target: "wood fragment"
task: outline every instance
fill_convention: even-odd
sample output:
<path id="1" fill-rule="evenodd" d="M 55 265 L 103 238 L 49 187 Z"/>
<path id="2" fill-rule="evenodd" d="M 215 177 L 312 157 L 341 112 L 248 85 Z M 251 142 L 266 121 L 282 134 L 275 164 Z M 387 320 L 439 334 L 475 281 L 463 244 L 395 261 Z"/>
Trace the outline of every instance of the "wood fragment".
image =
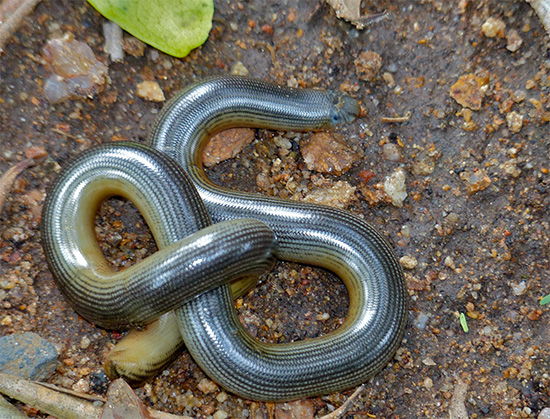
<path id="1" fill-rule="evenodd" d="M 28 405 L 54 416 L 69 419 L 98 419 L 103 408 L 94 405 L 92 402 L 86 401 L 75 397 L 43 386 L 35 382 L 29 381 L 12 375 L 0 373 L 0 392 L 12 398 L 20 401 Z"/>
<path id="2" fill-rule="evenodd" d="M 16 32 L 25 16 L 31 13 L 34 8 L 41 0 L 23 0 L 19 6 L 5 21 L 0 24 L 0 53 L 2 52 L 5 45 L 12 35 Z"/>
<path id="3" fill-rule="evenodd" d="M 408 112 L 405 113 L 405 115 L 398 117 L 382 117 L 381 116 L 380 121 L 386 123 L 395 123 L 406 122 L 411 119 L 410 118 L 412 114 L 409 110 Z"/>
<path id="4" fill-rule="evenodd" d="M 357 388 L 354 392 L 340 407 L 336 409 L 332 412 L 319 418 L 320 419 L 336 419 L 340 418 L 350 409 L 352 405 L 359 396 L 365 389 L 365 385 L 363 384 Z"/>
<path id="5" fill-rule="evenodd" d="M 34 164 L 34 159 L 26 159 L 16 164 L 6 171 L 0 178 L 0 212 L 2 211 L 3 205 L 8 194 L 17 176 L 23 171 Z"/>
<path id="6" fill-rule="evenodd" d="M 139 419 L 189 419 L 188 417 L 170 414 L 146 407 L 139 400 L 131 388 L 121 379 L 115 380 L 109 388 L 107 400 L 97 396 L 89 395 L 65 389 L 49 384 L 31 381 L 12 375 L 0 373 L 0 393 L 24 403 L 29 406 L 53 416 L 65 419 L 94 419 L 118 417 L 138 417 L 134 416 L 109 416 L 109 414 L 125 411 L 127 407 L 131 408 L 137 406 L 142 414 Z M 134 405 L 129 405 L 127 401 L 133 399 Z"/>
<path id="7" fill-rule="evenodd" d="M 0 395 L 0 418 L 21 419 L 25 419 L 29 417 L 20 411 L 14 406 L 11 404 L 4 398 Z"/>

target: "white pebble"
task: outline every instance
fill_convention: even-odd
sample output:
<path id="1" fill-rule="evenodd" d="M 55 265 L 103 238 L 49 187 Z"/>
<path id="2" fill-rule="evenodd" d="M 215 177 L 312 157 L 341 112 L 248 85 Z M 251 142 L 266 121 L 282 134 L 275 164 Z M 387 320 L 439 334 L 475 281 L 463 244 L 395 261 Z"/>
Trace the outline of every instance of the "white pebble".
<path id="1" fill-rule="evenodd" d="M 405 185 L 406 177 L 405 172 L 402 168 L 398 168 L 395 172 L 390 175 L 386 177 L 384 184 L 384 190 L 391 199 L 394 206 L 399 207 L 403 207 L 403 201 L 407 198 L 406 183 Z"/>
<path id="2" fill-rule="evenodd" d="M 412 256 L 405 255 L 399 259 L 400 264 L 406 269 L 414 269 L 418 264 L 418 262 L 416 258 Z"/>
<path id="3" fill-rule="evenodd" d="M 514 295 L 519 296 L 524 294 L 526 290 L 527 286 L 525 281 L 522 281 L 518 283 L 513 283 L 511 284 L 512 290 Z"/>
<path id="4" fill-rule="evenodd" d="M 214 382 L 206 378 L 202 378 L 198 384 L 198 386 L 199 390 L 206 394 L 216 391 L 217 391 L 218 387 Z"/>

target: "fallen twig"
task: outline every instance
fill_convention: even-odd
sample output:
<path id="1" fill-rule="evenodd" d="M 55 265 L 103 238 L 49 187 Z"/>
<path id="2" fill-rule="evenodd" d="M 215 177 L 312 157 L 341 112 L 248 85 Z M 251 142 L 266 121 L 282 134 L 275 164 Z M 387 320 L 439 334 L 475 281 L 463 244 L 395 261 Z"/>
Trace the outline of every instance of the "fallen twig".
<path id="1" fill-rule="evenodd" d="M 18 163 L 13 166 L 4 173 L 0 178 L 0 212 L 2 211 L 3 205 L 6 198 L 17 176 L 24 170 L 34 164 L 34 161 L 31 157 Z"/>
<path id="2" fill-rule="evenodd" d="M 67 419 L 96 419 L 100 417 L 102 411 L 101 407 L 95 406 L 92 402 L 83 400 L 72 395 L 65 394 L 31 381 L 26 380 L 12 375 L 0 373 L 0 392 L 10 397 L 49 414 Z"/>
<path id="3" fill-rule="evenodd" d="M 365 389 L 365 385 L 363 384 L 357 388 L 354 392 L 340 407 L 336 409 L 332 412 L 319 418 L 320 419 L 336 419 L 342 417 L 351 407 L 353 403 L 357 398 Z"/>
<path id="4" fill-rule="evenodd" d="M 103 419 L 125 417 L 130 417 L 138 419 L 181 419 L 186 417 L 163 412 L 146 407 L 138 398 L 128 384 L 121 379 L 117 379 L 111 383 L 107 395 L 107 399 L 100 397 L 72 391 L 49 384 L 30 381 L 16 376 L 0 373 L 0 393 L 17 400 L 48 414 L 65 419 Z"/>
<path id="5" fill-rule="evenodd" d="M 405 115 L 398 117 L 382 117 L 380 118 L 381 122 L 388 123 L 397 123 L 409 121 L 412 114 L 409 110 L 408 112 L 405 113 Z"/>
<path id="6" fill-rule="evenodd" d="M 26 419 L 27 417 L 26 415 L 19 411 L 16 407 L 12 405 L 6 400 L 1 396 L 0 397 L 0 417 L 2 418 L 21 419 Z"/>
<path id="7" fill-rule="evenodd" d="M 30 13 L 33 9 L 41 0 L 23 0 L 20 5 L 0 26 L 0 52 L 2 52 L 4 46 L 9 39 L 12 35 L 18 28 L 22 21 L 24 17 Z"/>

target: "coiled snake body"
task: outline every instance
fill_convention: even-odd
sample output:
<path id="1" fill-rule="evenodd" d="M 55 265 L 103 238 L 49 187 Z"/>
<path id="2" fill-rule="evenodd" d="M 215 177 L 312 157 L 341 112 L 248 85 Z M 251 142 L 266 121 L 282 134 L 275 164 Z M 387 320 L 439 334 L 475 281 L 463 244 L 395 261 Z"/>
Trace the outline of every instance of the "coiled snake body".
<path id="1" fill-rule="evenodd" d="M 332 92 L 283 88 L 260 81 L 238 77 L 219 77 L 195 84 L 182 91 L 166 105 L 159 117 L 150 137 L 150 147 L 127 144 L 105 146 L 86 153 L 65 170 L 47 199 L 44 212 L 44 245 L 51 270 L 64 292 L 79 312 L 87 318 L 107 327 L 147 322 L 174 308 L 180 335 L 192 356 L 209 376 L 228 390 L 246 398 L 258 400 L 287 400 L 339 391 L 361 383 L 381 369 L 393 355 L 401 340 L 405 321 L 405 293 L 401 269 L 388 243 L 367 223 L 347 212 L 324 206 L 294 202 L 226 190 L 208 180 L 202 168 L 201 153 L 208 137 L 222 129 L 245 126 L 271 129 L 316 130 L 352 120 L 357 112 L 357 104 L 346 96 Z M 316 265 L 335 272 L 346 284 L 350 298 L 349 312 L 343 326 L 320 338 L 284 344 L 263 344 L 246 333 L 235 316 L 230 288 L 224 281 L 257 273 L 270 265 L 272 253 L 279 259 Z M 144 216 L 161 250 L 144 261 L 123 272 L 113 273 L 106 265 L 93 234 L 92 217 L 102 199 L 115 194 L 131 199 Z M 182 170 L 187 173 L 198 194 L 194 191 Z M 210 223 L 208 213 L 215 224 L 198 232 Z M 160 361 L 149 364 L 150 368 L 158 367 Z"/>

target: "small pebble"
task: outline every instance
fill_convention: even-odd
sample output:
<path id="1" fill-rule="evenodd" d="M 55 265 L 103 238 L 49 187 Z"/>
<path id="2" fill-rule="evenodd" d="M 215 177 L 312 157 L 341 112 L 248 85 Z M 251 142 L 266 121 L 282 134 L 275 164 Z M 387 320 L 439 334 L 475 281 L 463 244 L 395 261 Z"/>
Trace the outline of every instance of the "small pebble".
<path id="1" fill-rule="evenodd" d="M 455 265 L 453 258 L 451 256 L 447 256 L 444 260 L 444 265 L 454 270 L 456 268 Z"/>
<path id="2" fill-rule="evenodd" d="M 526 282 L 524 281 L 522 281 L 518 283 L 514 282 L 511 283 L 512 291 L 514 295 L 519 296 L 524 294 L 527 288 Z"/>
<path id="3" fill-rule="evenodd" d="M 416 175 L 421 175 L 425 176 L 430 174 L 434 172 L 435 166 L 435 162 L 434 158 L 426 153 L 422 152 L 416 156 L 414 161 L 412 165 L 412 172 Z"/>
<path id="4" fill-rule="evenodd" d="M 331 133 L 320 132 L 312 135 L 307 139 L 300 142 L 300 150 L 308 169 L 323 173 L 340 174 L 347 172 L 356 161 L 360 160 L 361 154 L 354 151 L 350 148 L 341 136 Z"/>
<path id="5" fill-rule="evenodd" d="M 489 17 L 483 24 L 481 29 L 483 33 L 486 37 L 490 38 L 499 37 L 503 39 L 506 27 L 505 23 L 501 20 L 497 18 Z"/>
<path id="6" fill-rule="evenodd" d="M 451 86 L 450 91 L 450 95 L 456 102 L 465 107 L 475 110 L 481 110 L 482 101 L 487 83 L 486 80 L 473 74 L 465 74 L 467 75 L 460 76 L 456 83 Z"/>
<path id="7" fill-rule="evenodd" d="M 223 392 L 221 392 L 216 396 L 216 400 L 220 403 L 222 403 L 227 400 L 228 396 L 227 393 Z"/>
<path id="8" fill-rule="evenodd" d="M 382 66 L 382 57 L 377 53 L 373 51 L 364 51 L 359 54 L 359 56 L 354 62 L 355 66 L 355 70 L 359 78 L 360 79 L 366 81 L 373 81 L 376 77 L 379 71 Z"/>
<path id="9" fill-rule="evenodd" d="M 213 416 L 214 419 L 225 419 L 229 417 L 229 414 L 223 410 L 219 410 L 215 412 Z"/>
<path id="10" fill-rule="evenodd" d="M 415 257 L 406 255 L 399 259 L 400 264 L 406 269 L 412 270 L 413 269 L 418 265 L 417 259 Z"/>
<path id="11" fill-rule="evenodd" d="M 90 383 L 85 379 L 83 378 L 78 381 L 72 386 L 72 390 L 82 393 L 88 393 L 90 390 Z"/>
<path id="12" fill-rule="evenodd" d="M 526 99 L 527 95 L 525 91 L 523 90 L 517 90 L 512 93 L 511 98 L 515 103 L 520 103 Z"/>
<path id="13" fill-rule="evenodd" d="M 429 389 L 433 387 L 433 381 L 430 377 L 426 377 L 423 381 L 423 383 L 422 385 L 427 389 Z"/>
<path id="14" fill-rule="evenodd" d="M 520 132 L 521 129 L 523 125 L 523 115 L 520 114 L 515 111 L 511 111 L 513 112 L 509 112 L 506 116 L 507 125 L 511 132 L 516 133 Z"/>
<path id="15" fill-rule="evenodd" d="M 392 88 L 395 87 L 396 84 L 394 78 L 392 74 L 388 72 L 384 72 L 382 75 L 383 80 L 384 80 L 388 87 Z"/>
<path id="16" fill-rule="evenodd" d="M 247 76 L 249 75 L 249 70 L 245 67 L 243 63 L 239 61 L 237 61 L 232 67 L 230 72 L 232 75 Z"/>
<path id="17" fill-rule="evenodd" d="M 128 54 L 134 57 L 142 57 L 144 54 L 146 45 L 138 39 L 132 36 L 125 36 L 123 42 L 123 50 Z"/>
<path id="18" fill-rule="evenodd" d="M 26 158 L 38 159 L 47 156 L 48 154 L 45 148 L 40 146 L 31 146 L 25 150 L 25 154 Z"/>
<path id="19" fill-rule="evenodd" d="M 206 378 L 202 378 L 204 379 L 201 379 L 197 386 L 199 390 L 205 394 L 208 394 L 214 392 L 218 390 L 218 386 L 212 381 Z"/>
<path id="20" fill-rule="evenodd" d="M 291 402 L 281 403 L 277 403 L 275 407 L 275 419 L 314 419 L 315 409 L 312 400 L 305 399 L 307 400 L 300 400 Z"/>
<path id="21" fill-rule="evenodd" d="M 396 161 L 400 160 L 401 157 L 399 147 L 395 144 L 391 143 L 387 143 L 383 145 L 382 152 L 385 159 L 391 161 Z"/>
<path id="22" fill-rule="evenodd" d="M 62 37 L 49 40 L 43 49 L 43 58 L 52 74 L 44 83 L 44 94 L 47 100 L 52 103 L 60 102 L 72 97 L 86 97 L 102 90 L 107 80 L 108 67 L 98 60 L 91 49 L 86 43 L 75 40 L 73 34 L 67 34 Z"/>
<path id="23" fill-rule="evenodd" d="M 203 151 L 203 164 L 207 167 L 211 167 L 223 161 L 234 157 L 243 150 L 245 146 L 251 143 L 255 137 L 255 130 L 248 128 L 232 128 L 220 132 L 212 137 L 207 144 Z"/>
<path id="24" fill-rule="evenodd" d="M 329 319 L 330 317 L 331 316 L 327 313 L 321 313 L 316 316 L 316 319 L 319 321 L 325 321 Z"/>
<path id="25" fill-rule="evenodd" d="M 517 159 L 510 159 L 503 163 L 500 167 L 502 169 L 504 173 L 515 178 L 519 177 L 521 175 L 522 171 L 517 166 Z"/>
<path id="26" fill-rule="evenodd" d="M 550 407 L 545 407 L 540 411 L 538 416 L 537 419 L 550 419 Z"/>
<path id="27" fill-rule="evenodd" d="M 506 35 L 507 41 L 507 45 L 506 47 L 509 51 L 514 52 L 518 50 L 521 46 L 523 42 L 523 41 L 516 29 L 511 29 L 513 30 L 508 31 Z"/>
<path id="28" fill-rule="evenodd" d="M 403 207 L 403 201 L 407 198 L 406 183 L 405 185 L 406 178 L 405 171 L 401 168 L 399 168 L 390 175 L 386 177 L 384 184 L 384 190 L 391 199 L 393 205 L 397 207 Z"/>
<path id="29" fill-rule="evenodd" d="M 429 366 L 433 366 L 437 365 L 433 360 L 432 358 L 428 357 L 426 359 L 425 357 L 422 361 L 423 364 Z"/>
<path id="30" fill-rule="evenodd" d="M 165 100 L 164 94 L 160 86 L 156 81 L 151 81 L 147 80 L 137 84 L 136 92 L 137 96 L 149 101 L 157 102 L 161 102 Z"/>
<path id="31" fill-rule="evenodd" d="M 80 344 L 80 348 L 83 349 L 87 349 L 89 346 L 91 342 L 89 338 L 87 336 L 83 336 L 81 339 Z"/>
<path id="32" fill-rule="evenodd" d="M 466 182 L 467 193 L 471 195 L 483 190 L 487 188 L 491 184 L 491 180 L 487 174 L 483 169 L 479 169 L 475 171 L 465 171 L 460 174 L 460 178 Z"/>
<path id="33" fill-rule="evenodd" d="M 344 209 L 349 206 L 352 201 L 356 199 L 355 193 L 356 188 L 345 181 L 337 181 L 328 186 L 317 188 L 307 192 L 303 198 L 299 199 L 304 201 L 314 203 L 332 206 L 336 208 Z"/>
<path id="34" fill-rule="evenodd" d="M 424 330 L 429 320 L 429 316 L 426 313 L 420 312 L 417 316 L 414 322 L 415 327 L 419 329 L 420 330 Z"/>

